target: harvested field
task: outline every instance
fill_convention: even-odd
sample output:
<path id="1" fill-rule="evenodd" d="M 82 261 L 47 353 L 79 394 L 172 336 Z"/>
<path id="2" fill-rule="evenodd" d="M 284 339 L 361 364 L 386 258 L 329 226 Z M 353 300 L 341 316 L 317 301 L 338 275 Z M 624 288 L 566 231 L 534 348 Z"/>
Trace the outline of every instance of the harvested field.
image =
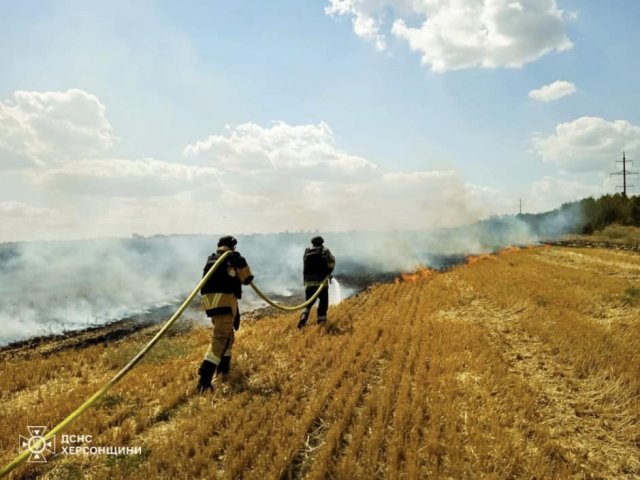
<path id="1" fill-rule="evenodd" d="M 97 405 L 66 429 L 69 434 L 93 435 L 91 444 L 141 447 L 141 454 L 114 456 L 55 455 L 48 463 L 20 466 L 10 478 L 133 478 L 354 479 L 399 478 L 640 479 L 640 254 L 618 250 L 539 247 L 473 258 L 470 264 L 439 273 L 424 270 L 390 283 L 376 285 L 330 309 L 327 327 L 310 324 L 298 332 L 296 314 L 265 316 L 243 324 L 234 347 L 233 370 L 227 379 L 218 378 L 215 394 L 195 396 L 196 370 L 210 339 L 209 329 L 188 323 L 160 342 L 142 363 Z M 27 435 L 27 425 L 53 426 L 118 371 L 151 337 L 158 327 L 151 325 L 105 343 L 79 343 L 73 348 L 48 348 L 47 353 L 0 351 L 0 463 L 5 464 L 17 454 L 18 435 Z"/>

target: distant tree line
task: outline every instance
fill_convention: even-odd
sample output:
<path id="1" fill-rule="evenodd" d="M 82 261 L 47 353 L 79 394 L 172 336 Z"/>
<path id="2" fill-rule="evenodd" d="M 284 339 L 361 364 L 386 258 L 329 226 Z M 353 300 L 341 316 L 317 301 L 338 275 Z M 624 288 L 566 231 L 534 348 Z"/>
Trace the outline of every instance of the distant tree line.
<path id="1" fill-rule="evenodd" d="M 605 195 L 596 199 L 590 197 L 575 202 L 565 203 L 558 209 L 540 214 L 529 214 L 517 215 L 519 219 L 524 220 L 535 231 L 542 234 L 549 233 L 580 233 L 589 234 L 602 229 L 614 223 L 631 226 L 640 226 L 640 196 L 628 196 L 618 193 L 611 195 Z"/>
<path id="2" fill-rule="evenodd" d="M 585 220 L 582 230 L 583 233 L 592 233 L 593 231 L 600 230 L 613 223 L 632 226 L 640 226 L 640 196 L 634 196 L 628 197 L 621 194 L 606 195 L 597 199 L 589 198 L 585 199 L 580 202 Z"/>

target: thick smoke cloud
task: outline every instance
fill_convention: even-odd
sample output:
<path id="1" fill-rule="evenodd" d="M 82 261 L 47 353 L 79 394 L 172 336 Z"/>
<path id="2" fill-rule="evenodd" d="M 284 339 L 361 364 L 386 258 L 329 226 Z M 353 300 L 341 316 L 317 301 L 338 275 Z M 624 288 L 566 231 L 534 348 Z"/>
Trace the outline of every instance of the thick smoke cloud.
<path id="1" fill-rule="evenodd" d="M 179 303 L 200 279 L 206 257 L 215 249 L 216 237 L 204 236 L 175 236 L 142 239 L 20 243 L 0 245 L 0 318 L 3 328 L 0 338 L 0 345 L 32 336 L 79 329 L 102 324 L 161 306 Z M 323 233 L 326 243 L 338 259 L 335 275 L 346 295 L 363 285 L 363 278 L 376 278 L 377 274 L 410 271 L 422 265 L 439 268 L 464 259 L 463 255 L 491 251 L 510 244 L 529 244 L 572 228 L 579 217 L 579 212 L 564 212 L 562 217 L 551 217 L 534 227 L 515 218 L 497 219 L 466 227 L 427 232 L 357 233 Z M 256 277 L 255 283 L 268 294 L 281 296 L 302 295 L 302 255 L 313 233 L 239 236 L 238 250 L 247 258 Z M 245 288 L 241 308 L 245 311 L 265 304 L 249 288 Z M 331 295 L 335 301 L 337 285 L 333 284 Z"/>
<path id="2" fill-rule="evenodd" d="M 0 321 L 4 327 L 0 343 L 14 340 L 33 334 L 58 333 L 65 330 L 73 330 L 103 323 L 174 301 L 192 282 L 197 269 L 192 252 L 194 246 L 185 244 L 180 238 L 156 240 L 98 240 L 92 241 L 4 244 L 0 252 Z"/>

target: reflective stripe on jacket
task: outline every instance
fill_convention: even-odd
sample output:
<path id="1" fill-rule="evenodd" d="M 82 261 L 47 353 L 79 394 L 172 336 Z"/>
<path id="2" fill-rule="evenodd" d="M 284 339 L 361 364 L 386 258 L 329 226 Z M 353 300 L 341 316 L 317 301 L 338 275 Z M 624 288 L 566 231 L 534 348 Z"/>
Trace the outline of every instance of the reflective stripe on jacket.
<path id="1" fill-rule="evenodd" d="M 202 305 L 208 316 L 230 314 L 236 317 L 238 310 L 237 300 L 242 297 L 242 285 L 248 285 L 254 278 L 246 261 L 238 252 L 233 252 L 226 260 L 211 276 L 201 289 Z M 217 249 L 216 253 L 209 256 L 203 270 L 203 276 L 207 273 L 214 263 L 219 259 L 221 255 L 231 249 L 224 246 Z"/>
<path id="2" fill-rule="evenodd" d="M 234 317 L 236 316 L 238 309 L 238 304 L 236 296 L 234 294 L 222 293 L 209 293 L 202 296 L 202 304 L 207 316 L 222 315 L 230 314 Z"/>

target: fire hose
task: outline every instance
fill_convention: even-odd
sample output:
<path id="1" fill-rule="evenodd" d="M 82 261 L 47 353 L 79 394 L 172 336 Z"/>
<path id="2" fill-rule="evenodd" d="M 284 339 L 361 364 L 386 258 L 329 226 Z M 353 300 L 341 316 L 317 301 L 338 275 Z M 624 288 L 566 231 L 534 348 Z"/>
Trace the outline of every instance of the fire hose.
<path id="1" fill-rule="evenodd" d="M 225 252 L 212 266 L 172 316 L 149 342 L 136 355 L 101 388 L 47 433 L 41 437 L 33 445 L 26 449 L 9 463 L 0 469 L 0 478 L 4 477 L 27 459 L 31 454 L 31 450 L 40 450 L 52 438 L 66 427 L 103 396 L 125 376 L 141 360 L 180 317 L 210 277 L 228 256 L 232 252 Z M 294 306 L 288 306 L 277 304 L 269 299 L 251 282 L 252 287 L 261 298 L 274 307 L 288 311 L 298 310 L 306 307 L 316 299 L 322 289 L 326 287 L 329 278 L 327 276 L 312 297 L 302 304 Z"/>
<path id="2" fill-rule="evenodd" d="M 286 311 L 294 311 L 299 310 L 305 308 L 313 303 L 319 295 L 323 288 L 325 288 L 330 278 L 328 275 L 322 282 L 319 286 L 315 293 L 305 302 L 299 305 L 293 306 L 288 306 L 276 303 L 271 300 L 256 286 L 252 282 L 250 285 L 253 289 L 264 301 L 273 306 L 279 309 Z"/>

